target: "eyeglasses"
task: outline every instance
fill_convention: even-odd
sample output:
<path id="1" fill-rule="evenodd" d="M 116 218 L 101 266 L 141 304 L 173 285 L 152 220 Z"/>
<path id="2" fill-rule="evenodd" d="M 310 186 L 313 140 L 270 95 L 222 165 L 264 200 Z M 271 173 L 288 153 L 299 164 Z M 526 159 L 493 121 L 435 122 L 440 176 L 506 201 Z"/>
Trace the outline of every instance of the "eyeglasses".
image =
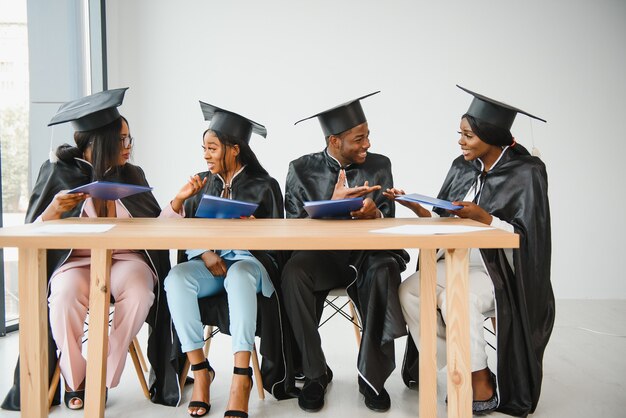
<path id="1" fill-rule="evenodd" d="M 120 138 L 120 142 L 121 142 L 124 148 L 129 148 L 132 146 L 134 139 L 134 138 L 130 136 L 125 136 L 127 137 Z"/>

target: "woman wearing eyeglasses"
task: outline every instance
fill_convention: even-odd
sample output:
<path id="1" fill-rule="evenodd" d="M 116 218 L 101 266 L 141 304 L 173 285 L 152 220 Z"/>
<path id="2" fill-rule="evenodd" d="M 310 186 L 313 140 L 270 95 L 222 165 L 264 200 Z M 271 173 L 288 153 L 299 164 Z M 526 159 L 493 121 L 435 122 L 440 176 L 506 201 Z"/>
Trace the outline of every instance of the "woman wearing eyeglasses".
<path id="1" fill-rule="evenodd" d="M 71 121 L 75 130 L 74 135 L 75 146 L 63 145 L 57 149 L 51 161 L 46 161 L 41 168 L 27 209 L 26 222 L 41 222 L 70 217 L 102 217 L 125 218 L 174 216 L 175 210 L 181 210 L 183 201 L 201 189 L 201 184 L 193 179 L 186 184 L 163 212 L 150 191 L 114 200 L 103 200 L 81 193 L 67 193 L 71 189 L 97 180 L 148 186 L 143 170 L 129 162 L 133 142 L 127 121 L 116 109 L 122 102 L 126 89 L 116 89 L 95 94 L 64 104 L 49 125 Z M 60 352 L 60 369 L 65 382 L 65 405 L 71 409 L 83 408 L 86 361 L 82 354 L 83 326 L 89 306 L 90 251 L 81 249 L 48 251 L 49 295 L 49 309 L 51 334 Z M 109 389 L 117 386 L 124 367 L 129 345 L 142 326 L 155 300 L 155 286 L 164 279 L 170 266 L 168 251 L 139 251 L 118 249 L 113 251 L 110 283 L 115 309 L 110 329 L 106 384 Z M 163 309 L 167 311 L 163 295 L 158 295 Z M 152 364 L 159 364 L 149 349 Z"/>

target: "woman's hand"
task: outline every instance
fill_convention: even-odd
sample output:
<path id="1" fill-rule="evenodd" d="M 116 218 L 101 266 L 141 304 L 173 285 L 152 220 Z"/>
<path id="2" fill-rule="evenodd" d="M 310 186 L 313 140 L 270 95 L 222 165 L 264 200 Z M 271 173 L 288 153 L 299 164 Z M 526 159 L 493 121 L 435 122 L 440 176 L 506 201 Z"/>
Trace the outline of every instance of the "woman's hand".
<path id="1" fill-rule="evenodd" d="M 386 189 L 383 193 L 384 196 L 391 200 L 393 200 L 402 205 L 410 209 L 419 217 L 431 217 L 431 213 L 426 209 L 416 202 L 404 200 L 396 200 L 397 196 L 405 195 L 406 194 L 403 189 L 389 188 L 391 189 Z"/>
<path id="2" fill-rule="evenodd" d="M 188 182 L 181 188 L 175 197 L 171 202 L 172 209 L 177 213 L 180 213 L 185 200 L 193 196 L 199 192 L 204 186 L 206 184 L 207 178 L 201 179 L 199 175 L 195 175 L 190 177 Z"/>
<path id="3" fill-rule="evenodd" d="M 372 219 L 381 217 L 381 213 L 374 202 L 371 198 L 365 198 L 363 204 L 360 210 L 353 211 L 349 214 L 354 218 L 363 219 Z"/>
<path id="4" fill-rule="evenodd" d="M 479 206 L 472 202 L 464 202 L 454 201 L 453 204 L 459 206 L 464 206 L 460 209 L 448 212 L 461 218 L 468 218 L 482 223 L 488 225 L 490 225 L 493 219 L 492 215 Z"/>
<path id="5" fill-rule="evenodd" d="M 206 267 L 210 271 L 213 276 L 226 276 L 227 268 L 225 263 L 221 257 L 212 251 L 206 251 L 200 256 L 204 262 Z"/>
<path id="6" fill-rule="evenodd" d="M 330 200 L 334 200 L 350 198 L 361 197 L 366 195 L 374 191 L 382 189 L 380 185 L 370 186 L 366 180 L 363 186 L 350 187 L 350 188 L 345 186 L 346 182 L 346 175 L 345 170 L 341 169 L 339 173 L 338 179 L 335 185 L 333 194 Z"/>
<path id="7" fill-rule="evenodd" d="M 50 203 L 46 208 L 42 214 L 42 220 L 46 221 L 49 220 L 60 219 L 63 213 L 73 209 L 81 202 L 85 200 L 90 195 L 83 193 L 68 193 L 68 190 L 62 190 L 56 194 Z"/>
<path id="8" fill-rule="evenodd" d="M 383 195 L 387 198 L 394 201 L 397 196 L 405 195 L 406 194 L 404 190 L 400 189 L 393 188 L 389 188 L 384 191 L 383 190 Z M 402 204 L 402 201 L 399 202 Z"/>

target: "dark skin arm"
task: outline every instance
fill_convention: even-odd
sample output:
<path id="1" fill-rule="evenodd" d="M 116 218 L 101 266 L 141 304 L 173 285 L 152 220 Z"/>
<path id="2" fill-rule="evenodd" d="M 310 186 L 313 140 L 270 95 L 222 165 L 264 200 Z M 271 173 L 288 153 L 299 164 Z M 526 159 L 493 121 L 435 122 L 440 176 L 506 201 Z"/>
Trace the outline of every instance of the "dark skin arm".
<path id="1" fill-rule="evenodd" d="M 383 194 L 387 199 L 393 200 L 410 209 L 419 217 L 431 217 L 431 213 L 417 202 L 414 202 L 402 200 L 396 200 L 396 196 L 406 195 L 405 191 L 401 189 L 392 188 L 384 190 Z"/>
<path id="2" fill-rule="evenodd" d="M 61 218 L 62 214 L 74 208 L 81 202 L 85 200 L 90 195 L 83 193 L 68 193 L 68 190 L 63 190 L 55 195 L 53 199 L 41 215 L 41 219 L 44 221 L 52 220 Z"/>
<path id="3" fill-rule="evenodd" d="M 366 195 L 374 191 L 382 189 L 380 185 L 370 186 L 366 180 L 363 186 L 345 187 L 346 177 L 345 170 L 341 169 L 339 173 L 338 179 L 335 185 L 333 193 L 331 200 L 334 200 L 350 198 L 361 197 Z"/>
<path id="4" fill-rule="evenodd" d="M 363 186 L 347 187 L 345 186 L 346 180 L 346 175 L 345 170 L 341 169 L 339 173 L 337 181 L 335 185 L 331 200 L 345 199 L 349 198 L 362 197 L 374 191 L 382 189 L 380 185 L 370 186 L 367 180 Z M 371 219 L 383 217 L 382 215 L 371 198 L 365 198 L 362 206 L 359 210 L 351 212 L 351 216 L 354 218 L 363 219 Z"/>
<path id="5" fill-rule="evenodd" d="M 468 218 L 482 223 L 490 226 L 494 217 L 478 205 L 472 202 L 462 202 L 456 201 L 451 203 L 455 204 L 453 205 L 463 206 L 463 208 L 458 210 L 452 211 L 447 211 L 450 213 L 461 218 Z"/>
<path id="6" fill-rule="evenodd" d="M 225 263 L 221 257 L 215 253 L 211 251 L 205 251 L 201 256 L 202 260 L 204 261 L 205 265 L 210 272 L 215 276 L 226 276 L 227 268 Z"/>
<path id="7" fill-rule="evenodd" d="M 199 175 L 195 175 L 190 177 L 187 183 L 182 187 L 174 198 L 171 202 L 172 209 L 177 213 L 181 213 L 180 212 L 186 199 L 193 196 L 199 192 L 206 183 L 207 178 L 201 179 Z"/>
<path id="8" fill-rule="evenodd" d="M 381 212 L 378 209 L 374 201 L 370 198 L 365 198 L 362 206 L 359 210 L 351 212 L 350 214 L 353 218 L 362 219 L 368 219 L 381 218 L 382 216 Z"/>

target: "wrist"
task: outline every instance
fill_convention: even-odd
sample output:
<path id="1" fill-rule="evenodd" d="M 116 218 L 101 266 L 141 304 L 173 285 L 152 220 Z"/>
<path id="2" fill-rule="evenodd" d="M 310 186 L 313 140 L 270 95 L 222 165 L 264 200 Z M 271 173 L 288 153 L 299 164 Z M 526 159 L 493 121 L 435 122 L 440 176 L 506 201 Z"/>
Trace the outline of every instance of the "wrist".
<path id="1" fill-rule="evenodd" d="M 173 210 L 178 213 L 181 209 L 183 204 L 183 200 L 177 197 L 175 197 L 175 198 L 171 200 L 170 204 Z"/>
<path id="2" fill-rule="evenodd" d="M 431 217 L 431 215 L 430 211 L 429 211 L 420 205 L 421 206 L 419 206 L 415 208 L 415 212 L 418 216 L 419 217 Z"/>
<path id="3" fill-rule="evenodd" d="M 41 216 L 41 221 L 46 221 L 60 219 L 62 214 L 58 212 L 52 208 L 52 209 L 49 207 L 44 210 L 44 211 Z"/>

